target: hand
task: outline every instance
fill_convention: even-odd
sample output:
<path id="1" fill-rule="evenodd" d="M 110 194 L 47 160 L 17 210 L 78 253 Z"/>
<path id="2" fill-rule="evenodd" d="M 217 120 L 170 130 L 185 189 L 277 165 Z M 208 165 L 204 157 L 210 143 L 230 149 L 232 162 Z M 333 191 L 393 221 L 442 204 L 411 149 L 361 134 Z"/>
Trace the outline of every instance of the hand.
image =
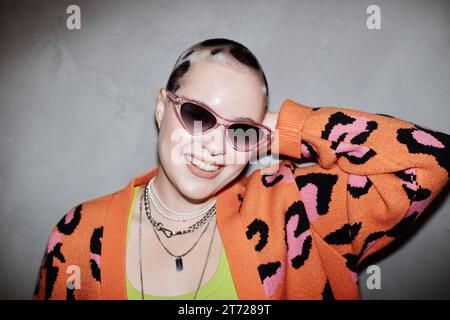
<path id="1" fill-rule="evenodd" d="M 262 152 L 267 152 L 270 148 L 271 150 L 271 145 L 275 136 L 276 125 L 277 123 L 278 117 L 278 113 L 276 112 L 266 112 L 265 116 L 263 120 L 263 125 L 267 126 L 272 132 L 272 139 L 268 144 L 264 144 L 260 149 L 259 151 Z"/>
<path id="2" fill-rule="evenodd" d="M 276 112 L 266 112 L 265 119 L 264 117 L 263 124 L 271 129 L 274 134 L 275 131 L 278 118 L 278 113 Z"/>

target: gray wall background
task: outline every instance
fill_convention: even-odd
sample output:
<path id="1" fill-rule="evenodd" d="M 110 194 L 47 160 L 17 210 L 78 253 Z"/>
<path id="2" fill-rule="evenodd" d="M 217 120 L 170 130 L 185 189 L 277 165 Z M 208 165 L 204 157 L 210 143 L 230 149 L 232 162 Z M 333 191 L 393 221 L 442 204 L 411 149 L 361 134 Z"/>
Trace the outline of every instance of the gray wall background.
<path id="1" fill-rule="evenodd" d="M 50 230 L 68 209 L 80 202 L 116 191 L 126 185 L 132 177 L 139 175 L 157 165 L 155 150 L 156 133 L 152 114 L 158 88 L 165 85 L 171 68 L 180 52 L 195 42 L 214 37 L 226 37 L 241 42 L 253 50 L 265 69 L 270 89 L 270 110 L 277 111 L 286 97 L 310 106 L 338 106 L 388 114 L 448 133 L 450 90 L 450 5 L 449 1 L 330 1 L 322 0 L 300 1 L 91 1 L 72 0 L 3 1 L 0 7 L 0 299 L 30 299 L 34 287 L 38 269 Z M 431 207 L 419 228 L 375 262 L 381 267 L 381 290 L 368 290 L 365 285 L 366 272 L 360 277 L 362 297 L 366 299 L 450 298 L 450 205 L 447 188 Z M 381 6 L 382 30 L 366 29 L 366 8 L 370 3 Z M 70 3 L 81 6 L 81 30 L 66 30 L 66 8 Z"/>

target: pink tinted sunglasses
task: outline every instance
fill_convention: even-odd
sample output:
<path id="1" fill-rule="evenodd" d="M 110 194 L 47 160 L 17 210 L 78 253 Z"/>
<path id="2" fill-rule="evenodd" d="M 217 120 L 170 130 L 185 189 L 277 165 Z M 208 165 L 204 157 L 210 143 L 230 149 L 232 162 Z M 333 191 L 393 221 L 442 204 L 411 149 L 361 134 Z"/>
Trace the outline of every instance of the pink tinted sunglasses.
<path id="1" fill-rule="evenodd" d="M 225 126 L 227 139 L 234 149 L 241 151 L 249 151 L 259 146 L 264 143 L 269 143 L 271 140 L 272 132 L 268 127 L 250 120 L 234 121 L 226 119 L 220 116 L 204 103 L 183 96 L 179 96 L 172 92 L 167 91 L 168 97 L 172 101 L 178 120 L 188 132 L 193 135 L 205 134 L 221 125 Z"/>

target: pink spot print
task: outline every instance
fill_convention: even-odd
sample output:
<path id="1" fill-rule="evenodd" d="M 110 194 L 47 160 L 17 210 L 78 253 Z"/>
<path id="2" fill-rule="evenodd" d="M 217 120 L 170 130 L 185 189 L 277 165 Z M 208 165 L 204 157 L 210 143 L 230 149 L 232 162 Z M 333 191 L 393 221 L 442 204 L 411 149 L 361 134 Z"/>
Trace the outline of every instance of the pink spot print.
<path id="1" fill-rule="evenodd" d="M 445 147 L 440 141 L 430 134 L 421 130 L 416 130 L 412 132 L 412 134 L 413 138 L 418 142 L 423 145 L 432 146 L 436 148 L 443 148 Z"/>
<path id="2" fill-rule="evenodd" d="M 277 270 L 275 274 L 271 276 L 266 278 L 263 283 L 264 288 L 266 296 L 269 297 L 273 295 L 278 287 L 283 281 L 285 276 L 285 268 L 284 264 L 281 264 L 281 265 Z"/>
<path id="3" fill-rule="evenodd" d="M 413 201 L 405 216 L 406 218 L 415 212 L 417 212 L 418 213 L 416 218 L 418 218 L 428 206 L 431 203 L 432 199 L 430 196 L 428 199 L 426 199 L 419 201 Z"/>
<path id="4" fill-rule="evenodd" d="M 415 191 L 417 190 L 417 185 L 415 183 L 407 181 L 403 181 L 403 183 L 402 184 L 408 188 Z"/>
<path id="5" fill-rule="evenodd" d="M 294 233 L 298 224 L 299 220 L 299 216 L 294 214 L 289 220 L 286 226 L 286 234 L 288 246 L 288 257 L 289 261 L 293 259 L 303 251 L 303 245 L 306 238 L 311 235 L 311 231 L 309 229 L 302 233 L 299 237 L 295 237 Z"/>
<path id="6" fill-rule="evenodd" d="M 280 169 L 280 173 L 283 174 L 283 178 L 282 182 L 287 184 L 294 183 L 295 181 L 293 175 L 291 171 L 288 167 L 284 166 L 283 165 Z"/>
<path id="7" fill-rule="evenodd" d="M 282 166 L 277 173 L 265 177 L 266 184 L 267 183 L 272 183 L 275 179 L 281 175 L 283 176 L 282 180 L 279 182 L 282 182 L 286 184 L 294 183 L 295 182 L 294 177 L 291 171 L 288 167 L 284 166 Z"/>
<path id="8" fill-rule="evenodd" d="M 278 175 L 279 174 L 273 174 L 275 175 L 267 176 L 265 178 L 266 183 L 270 183 L 269 184 L 273 182 Z"/>
<path id="9" fill-rule="evenodd" d="M 65 219 L 65 224 L 67 224 L 71 222 L 74 216 L 75 208 L 75 207 L 73 208 L 66 214 Z"/>
<path id="10" fill-rule="evenodd" d="M 311 155 L 307 147 L 302 143 L 301 146 L 301 153 L 302 157 L 308 158 L 312 156 Z"/>
<path id="11" fill-rule="evenodd" d="M 95 261 L 99 268 L 100 268 L 100 256 L 99 254 L 95 254 L 91 253 L 90 255 L 91 259 L 93 259 Z"/>
<path id="12" fill-rule="evenodd" d="M 50 236 L 47 247 L 47 253 L 52 252 L 55 247 L 57 244 L 61 242 L 61 235 L 58 231 L 54 231 Z"/>
<path id="13" fill-rule="evenodd" d="M 354 174 L 350 174 L 348 180 L 348 184 L 353 187 L 362 188 L 366 185 L 368 178 L 367 180 L 367 176 L 358 175 Z"/>
<path id="14" fill-rule="evenodd" d="M 317 198 L 318 190 L 317 186 L 311 183 L 309 183 L 303 187 L 300 191 L 304 204 L 308 218 L 311 222 L 315 221 L 319 219 L 319 216 L 317 210 Z"/>
<path id="15" fill-rule="evenodd" d="M 331 131 L 330 136 L 329 134 L 329 139 L 333 141 L 337 141 L 339 137 L 343 134 L 347 133 L 346 137 L 345 137 L 344 141 L 349 141 L 355 137 L 363 132 L 367 131 L 367 124 L 369 120 L 363 117 L 357 116 L 353 116 L 351 117 L 357 120 L 352 123 L 344 125 L 340 124 L 336 125 Z"/>
<path id="16" fill-rule="evenodd" d="M 364 146 L 360 145 L 355 145 L 347 143 L 340 143 L 336 149 L 336 153 L 347 153 L 352 156 L 359 157 L 357 158 L 362 158 L 370 149 Z"/>

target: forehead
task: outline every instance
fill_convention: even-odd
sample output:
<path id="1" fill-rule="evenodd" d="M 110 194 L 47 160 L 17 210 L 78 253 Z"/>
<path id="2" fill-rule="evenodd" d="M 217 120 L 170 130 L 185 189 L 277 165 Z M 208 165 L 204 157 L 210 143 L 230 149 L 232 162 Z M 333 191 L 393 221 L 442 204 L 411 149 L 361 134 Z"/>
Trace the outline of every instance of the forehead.
<path id="1" fill-rule="evenodd" d="M 190 66 L 190 67 L 182 79 L 180 88 L 176 93 L 183 96 L 197 100 L 206 104 L 223 117 L 230 119 L 249 118 L 255 121 L 260 121 L 264 114 L 265 97 L 263 91 L 263 84 L 256 74 L 245 69 L 239 71 L 233 67 L 224 65 L 210 61 L 204 60 Z"/>

